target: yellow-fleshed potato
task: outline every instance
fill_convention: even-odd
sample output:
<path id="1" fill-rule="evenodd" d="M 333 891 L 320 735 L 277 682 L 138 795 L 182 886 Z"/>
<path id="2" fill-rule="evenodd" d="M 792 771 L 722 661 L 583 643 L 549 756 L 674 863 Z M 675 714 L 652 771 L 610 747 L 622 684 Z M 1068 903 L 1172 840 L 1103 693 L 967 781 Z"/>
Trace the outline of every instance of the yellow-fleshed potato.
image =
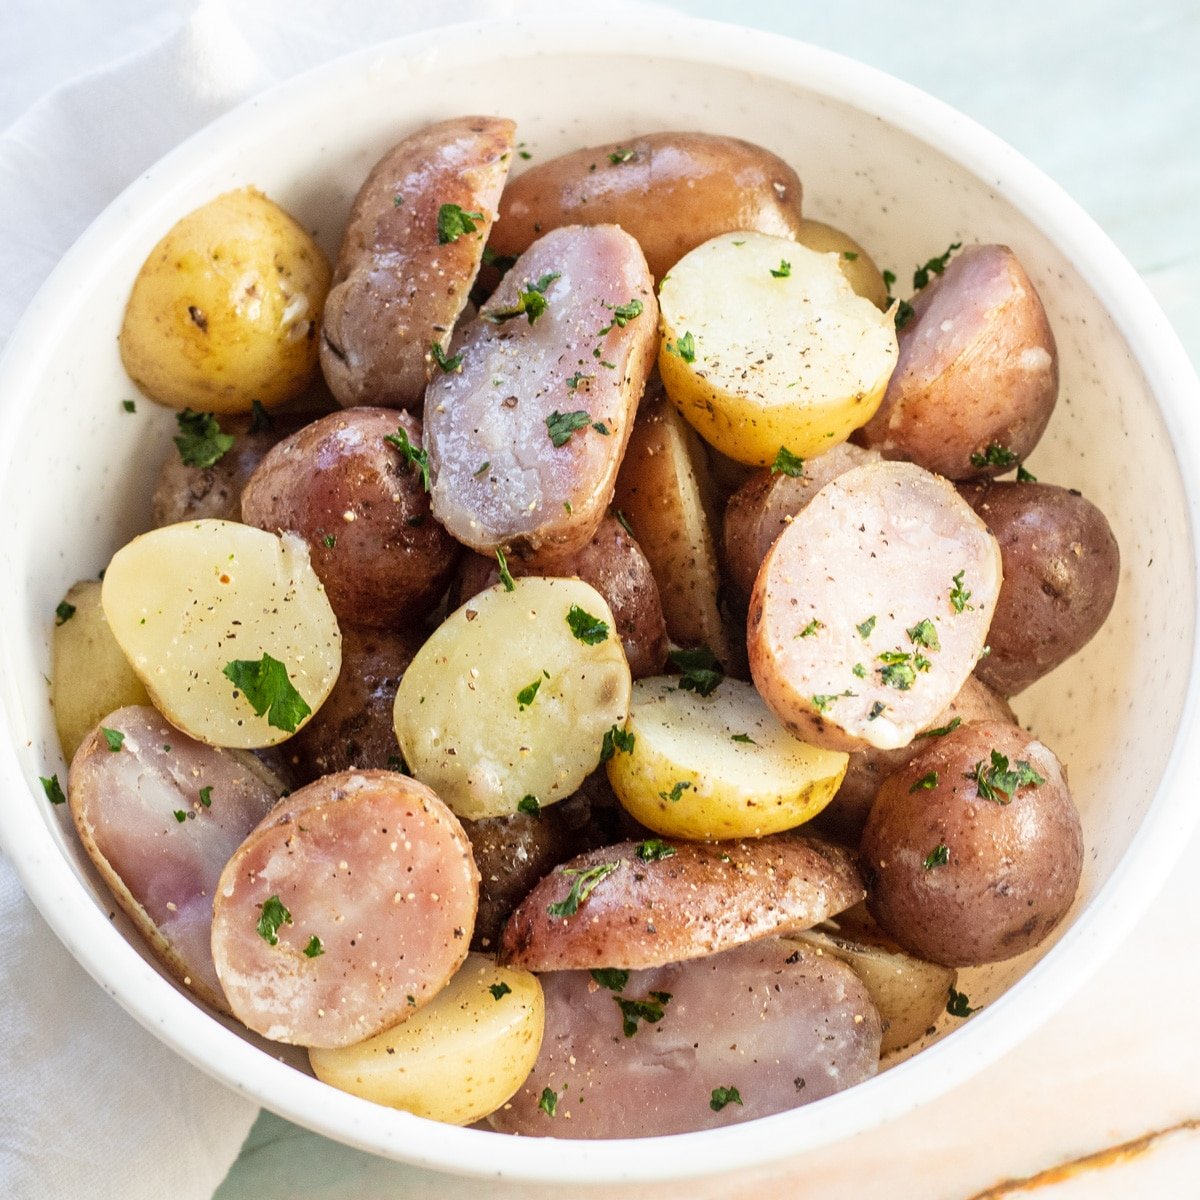
<path id="1" fill-rule="evenodd" d="M 139 536 L 116 553 L 106 571 L 101 594 L 104 614 L 115 638 L 158 709 L 177 727 L 198 740 L 215 745 L 247 749 L 276 745 L 301 727 L 330 694 L 341 667 L 341 634 L 324 590 L 311 565 L 307 545 L 293 534 L 277 535 L 232 522 L 211 519 L 172 525 Z"/>
<path id="2" fill-rule="evenodd" d="M 125 370 L 145 395 L 167 406 L 223 413 L 249 411 L 255 399 L 269 408 L 300 396 L 317 365 L 317 325 L 330 283 L 330 266 L 315 240 L 291 216 L 258 190 L 250 187 L 222 194 L 179 220 L 149 254 L 135 281 L 118 341 Z"/>
<path id="3" fill-rule="evenodd" d="M 69 589 L 59 610 L 59 621 L 54 631 L 51 692 L 57 731 L 65 759 L 69 762 L 84 739 L 102 717 L 122 707 L 150 704 L 146 689 L 130 665 L 108 626 L 101 603 L 101 584 L 96 581 L 79 581 Z"/>
<path id="4" fill-rule="evenodd" d="M 714 531 L 716 524 L 716 500 L 702 442 L 661 395 L 644 397 L 617 480 L 613 503 L 647 559 L 659 593 L 668 635 L 672 641 L 687 646 L 706 645 L 729 669 L 733 648 L 718 605 L 719 576 Z"/>
<path id="5" fill-rule="evenodd" d="M 488 956 L 472 953 L 448 984 L 430 1003 L 396 1026 L 365 1041 L 339 1049 L 309 1049 L 310 1062 L 317 1077 L 332 1086 L 374 1102 L 450 1124 L 470 1125 L 504 1105 L 525 1082 L 540 1052 L 544 1028 L 544 998 L 537 976 L 521 969 L 496 966 Z"/>
<path id="6" fill-rule="evenodd" d="M 869 300 L 883 311 L 889 306 L 888 287 L 870 254 L 853 238 L 840 229 L 822 222 L 806 218 L 801 221 L 794 234 L 796 241 L 814 251 L 837 254 L 839 268 L 857 294 Z"/>
<path id="7" fill-rule="evenodd" d="M 727 678 L 707 697 L 678 687 L 678 677 L 662 676 L 638 681 L 634 687 L 627 732 L 634 738 L 631 750 L 619 749 L 608 762 L 609 780 L 624 808 L 641 823 L 663 835 L 700 840 L 758 837 L 793 828 L 817 814 L 835 794 L 847 767 L 848 755 L 809 746 L 786 731 L 749 683 Z"/>
<path id="8" fill-rule="evenodd" d="M 952 968 L 926 962 L 909 954 L 878 932 L 852 926 L 844 930 L 837 929 L 840 921 L 829 927 L 820 927 L 791 936 L 795 940 L 806 943 L 821 953 L 840 959 L 849 965 L 861 979 L 880 1014 L 883 1026 L 882 1055 L 900 1049 L 919 1039 L 944 1011 L 950 990 L 957 982 L 957 972 Z"/>
<path id="9" fill-rule="evenodd" d="M 578 579 L 527 577 L 483 591 L 451 614 L 425 643 L 409 665 L 397 691 L 394 712 L 397 738 L 405 761 L 415 778 L 434 790 L 459 817 L 474 819 L 512 814 L 527 795 L 543 806 L 569 797 L 597 765 L 607 731 L 626 722 L 631 688 L 630 672 L 610 608 L 596 589 Z"/>
<path id="10" fill-rule="evenodd" d="M 662 340 L 658 365 L 668 396 L 698 432 L 721 452 L 744 463 L 769 467 L 783 448 L 800 458 L 812 457 L 841 442 L 872 417 L 881 402 L 899 353 L 893 319 L 854 291 L 839 268 L 837 256 L 815 252 L 787 239 L 743 231 L 711 239 L 676 263 L 660 288 Z"/>

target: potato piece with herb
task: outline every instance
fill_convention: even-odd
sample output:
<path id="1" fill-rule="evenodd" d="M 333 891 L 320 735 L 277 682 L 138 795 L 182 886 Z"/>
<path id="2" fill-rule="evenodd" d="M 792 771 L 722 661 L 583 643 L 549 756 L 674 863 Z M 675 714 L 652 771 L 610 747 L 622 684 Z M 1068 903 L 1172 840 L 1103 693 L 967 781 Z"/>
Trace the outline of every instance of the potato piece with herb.
<path id="1" fill-rule="evenodd" d="M 72 586 L 58 607 L 53 637 L 51 694 L 56 726 L 65 759 L 69 762 L 84 739 L 103 716 L 125 706 L 150 704 L 147 691 L 110 630 L 101 603 L 101 584 L 97 581 L 80 581 Z"/>
<path id="2" fill-rule="evenodd" d="M 491 587 L 459 608 L 433 633 L 409 665 L 395 697 L 395 727 L 402 754 L 414 776 L 432 788 L 459 816 L 472 819 L 510 814 L 531 794 L 543 807 L 571 795 L 598 763 L 606 733 L 626 721 L 631 685 L 629 669 L 610 609 L 597 591 L 581 580 L 528 577 Z"/>
<path id="3" fill-rule="evenodd" d="M 249 187 L 223 194 L 180 219 L 149 254 L 134 283 L 118 340 L 122 361 L 131 378 L 147 396 L 168 406 L 220 413 L 249 412 L 255 399 L 268 408 L 300 396 L 317 366 L 317 323 L 330 282 L 330 267 L 317 243 L 297 221 L 258 190 Z"/>
<path id="4" fill-rule="evenodd" d="M 229 747 L 254 748 L 276 745 L 300 728 L 331 692 L 341 665 L 341 638 L 337 623 L 303 541 L 290 533 L 279 536 L 232 522 L 204 520 L 169 526 L 141 535 L 117 552 L 107 568 L 101 594 L 105 616 L 116 640 L 156 705 L 172 723 L 200 741 Z"/>
<path id="5" fill-rule="evenodd" d="M 711 693 L 687 674 L 644 679 L 634 685 L 629 721 L 607 766 L 609 779 L 624 808 L 640 823 L 666 836 L 705 840 L 757 837 L 793 828 L 816 814 L 834 796 L 847 766 L 846 754 L 808 746 L 787 731 L 748 683 L 726 678 Z"/>
<path id="6" fill-rule="evenodd" d="M 814 251 L 837 254 L 839 268 L 857 294 L 869 300 L 883 311 L 889 307 L 888 287 L 878 267 L 862 245 L 844 231 L 823 222 L 807 218 L 801 221 L 794 235 L 796 241 Z"/>
<path id="7" fill-rule="evenodd" d="M 444 989 L 429 1004 L 401 1023 L 365 1041 L 339 1049 L 309 1049 L 309 1059 L 315 1074 L 325 1083 L 368 1100 L 434 1120 L 468 1126 L 501 1107 L 524 1084 L 541 1048 L 544 1025 L 544 998 L 537 977 L 526 971 L 496 966 L 486 955 L 471 953 Z"/>
<path id="8" fill-rule="evenodd" d="M 879 406 L 899 353 L 893 320 L 851 289 L 833 256 L 813 251 L 786 239 L 743 231 L 711 239 L 676 264 L 659 291 L 663 340 L 659 355 L 660 373 L 669 398 L 698 432 L 721 452 L 744 463 L 769 467 L 783 451 L 806 459 L 836 445 L 869 420 Z"/>

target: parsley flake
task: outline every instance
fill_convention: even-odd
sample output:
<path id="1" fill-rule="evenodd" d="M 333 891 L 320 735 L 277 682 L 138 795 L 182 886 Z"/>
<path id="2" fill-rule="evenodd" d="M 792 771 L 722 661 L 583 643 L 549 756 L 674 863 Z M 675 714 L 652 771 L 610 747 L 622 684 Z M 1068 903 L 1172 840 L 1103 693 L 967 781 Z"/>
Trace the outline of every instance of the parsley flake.
<path id="1" fill-rule="evenodd" d="M 336 536 L 333 534 L 325 534 L 322 538 L 322 545 L 329 550 L 336 546 Z"/>
<path id="2" fill-rule="evenodd" d="M 517 811 L 533 817 L 540 817 L 541 809 L 540 803 L 534 795 L 527 794 L 518 802 Z"/>
<path id="3" fill-rule="evenodd" d="M 1009 449 L 997 443 L 990 443 L 984 452 L 973 452 L 970 456 L 970 463 L 977 468 L 995 467 L 1008 468 L 1017 462 L 1017 456 Z"/>
<path id="4" fill-rule="evenodd" d="M 805 638 L 813 636 L 821 629 L 824 628 L 824 624 L 818 620 L 814 618 L 804 628 L 797 636 L 797 638 Z"/>
<path id="5" fill-rule="evenodd" d="M 278 895 L 271 895 L 260 907 L 261 911 L 256 927 L 258 934 L 273 947 L 278 944 L 278 930 L 284 924 L 292 924 L 292 917 L 289 911 L 282 903 Z"/>
<path id="6" fill-rule="evenodd" d="M 910 321 L 915 314 L 915 310 L 907 300 L 899 300 L 894 319 L 895 328 L 898 330 L 903 329 L 906 324 Z"/>
<path id="7" fill-rule="evenodd" d="M 668 660 L 682 672 L 678 685 L 679 690 L 693 691 L 702 696 L 708 696 L 717 688 L 724 678 L 724 669 L 711 650 L 704 645 L 690 649 L 676 649 L 669 651 Z"/>
<path id="8" fill-rule="evenodd" d="M 887 706 L 878 700 L 873 703 L 868 715 L 868 720 L 875 720 L 886 711 Z"/>
<path id="9" fill-rule="evenodd" d="M 441 205 L 438 212 L 437 222 L 438 244 L 446 244 L 456 242 L 462 235 L 476 232 L 476 223 L 484 220 L 482 212 L 466 212 L 457 204 L 450 203 Z"/>
<path id="10" fill-rule="evenodd" d="M 634 533 L 628 518 L 622 510 L 617 509 L 613 511 L 613 516 L 621 527 L 630 537 L 634 537 Z"/>
<path id="11" fill-rule="evenodd" d="M 683 792 L 692 788 L 693 784 L 689 781 L 677 781 L 671 788 L 669 793 L 665 790 L 658 793 L 660 798 L 669 802 L 677 802 L 681 799 Z"/>
<path id="12" fill-rule="evenodd" d="M 598 968 L 590 970 L 590 974 L 593 979 L 600 986 L 616 993 L 622 992 L 627 984 L 630 974 L 629 970 L 616 968 Z"/>
<path id="13" fill-rule="evenodd" d="M 504 551 L 498 547 L 496 551 L 496 555 L 499 573 L 500 581 L 504 586 L 506 592 L 511 592 L 515 590 L 515 582 L 508 568 L 506 557 Z"/>
<path id="14" fill-rule="evenodd" d="M 947 865 L 950 859 L 949 847 L 943 843 L 939 843 L 923 860 L 923 870 L 928 871 Z"/>
<path id="15" fill-rule="evenodd" d="M 121 731 L 101 726 L 100 731 L 111 752 L 117 752 L 121 750 L 125 739 L 125 734 Z"/>
<path id="16" fill-rule="evenodd" d="M 173 440 L 185 465 L 202 469 L 210 468 L 231 449 L 235 441 L 234 436 L 222 432 L 216 417 L 210 413 L 200 413 L 186 407 L 176 418 L 180 433 Z"/>
<path id="17" fill-rule="evenodd" d="M 612 306 L 605 304 L 613 312 L 613 318 L 610 323 L 598 331 L 598 337 L 607 334 L 613 327 L 624 328 L 630 320 L 634 319 L 641 315 L 644 307 L 641 301 L 635 298 L 622 305 Z"/>
<path id="18" fill-rule="evenodd" d="M 448 358 L 439 341 L 434 340 L 431 344 L 431 353 L 436 364 L 443 373 L 460 372 L 463 360 L 462 352 Z"/>
<path id="19" fill-rule="evenodd" d="M 982 760 L 976 763 L 972 771 L 964 774 L 964 778 L 976 782 L 978 798 L 1008 805 L 1017 790 L 1023 786 L 1039 786 L 1047 781 L 1026 760 L 1017 760 L 1010 769 L 1008 758 L 993 748 L 990 752 L 990 764 L 986 766 Z"/>
<path id="20" fill-rule="evenodd" d="M 963 581 L 966 569 L 959 571 L 952 579 L 952 587 L 950 591 L 950 602 L 956 613 L 960 614 L 965 611 L 973 611 L 973 606 L 967 604 L 973 592 L 964 588 Z"/>
<path id="21" fill-rule="evenodd" d="M 211 807 L 211 800 L 213 788 L 210 784 L 199 789 L 199 800 L 202 806 L 206 808 Z"/>
<path id="22" fill-rule="evenodd" d="M 635 745 L 635 733 L 614 725 L 604 733 L 600 755 L 600 764 L 609 761 L 617 750 L 626 753 L 632 753 Z"/>
<path id="23" fill-rule="evenodd" d="M 655 862 L 676 856 L 676 850 L 660 838 L 652 838 L 638 843 L 635 850 L 637 857 L 644 862 Z"/>
<path id="24" fill-rule="evenodd" d="M 136 404 L 134 400 L 126 399 L 122 401 L 123 411 L 127 413 L 136 413 Z"/>
<path id="25" fill-rule="evenodd" d="M 885 665 L 878 668 L 882 683 L 902 691 L 910 690 L 916 679 L 917 667 L 911 654 L 901 651 L 888 651 L 878 655 L 879 660 Z"/>
<path id="26" fill-rule="evenodd" d="M 552 445 L 557 448 L 565 445 L 573 433 L 588 426 L 591 422 L 591 415 L 585 410 L 578 410 L 567 413 L 562 413 L 555 410 L 545 421 Z"/>
<path id="27" fill-rule="evenodd" d="M 556 1116 L 558 1097 L 554 1090 L 546 1086 L 542 1092 L 538 1102 L 538 1108 L 552 1118 Z"/>
<path id="28" fill-rule="evenodd" d="M 944 736 L 952 732 L 962 724 L 962 718 L 955 716 L 947 725 L 920 732 L 915 736 L 919 738 L 931 738 Z"/>
<path id="29" fill-rule="evenodd" d="M 852 262 L 856 261 L 859 257 L 858 252 L 850 251 L 842 251 L 842 258 L 847 261 Z"/>
<path id="30" fill-rule="evenodd" d="M 269 726 L 291 733 L 296 731 L 302 721 L 311 714 L 312 709 L 293 685 L 283 663 L 264 652 L 260 660 L 233 660 L 224 667 L 223 674 L 239 689 L 258 717 L 266 714 Z"/>
<path id="31" fill-rule="evenodd" d="M 173 814 L 177 822 L 181 824 L 185 822 L 188 815 L 186 811 L 182 810 L 174 810 Z"/>
<path id="32" fill-rule="evenodd" d="M 959 1018 L 965 1018 L 979 1010 L 969 1005 L 969 998 L 965 993 L 959 992 L 952 987 L 949 991 L 946 1010 L 949 1015 Z"/>
<path id="33" fill-rule="evenodd" d="M 610 152 L 607 156 L 611 164 L 616 165 L 624 164 L 632 161 L 636 161 L 638 157 L 638 152 L 630 148 L 617 147 L 614 151 Z"/>
<path id="34" fill-rule="evenodd" d="M 56 773 L 50 777 L 38 777 L 47 798 L 51 804 L 56 805 L 66 803 L 66 797 L 62 789 Z"/>
<path id="35" fill-rule="evenodd" d="M 710 1102 L 710 1108 L 715 1112 L 721 1112 L 729 1103 L 744 1104 L 737 1087 L 717 1087 L 712 1090 Z"/>
<path id="36" fill-rule="evenodd" d="M 488 989 L 495 1001 L 499 1001 L 504 996 L 510 994 L 512 990 L 508 984 L 502 981 L 502 982 L 490 985 Z"/>
<path id="37" fill-rule="evenodd" d="M 941 275 L 944 271 L 953 252 L 961 248 L 961 242 L 953 242 L 943 254 L 930 259 L 923 265 L 916 268 L 913 275 L 913 287 L 918 290 L 926 286 L 931 274 Z"/>
<path id="38" fill-rule="evenodd" d="M 542 682 L 542 677 L 539 677 L 518 692 L 516 697 L 519 705 L 519 711 L 523 711 L 530 706 L 531 706 L 537 694 Z"/>
<path id="39" fill-rule="evenodd" d="M 567 613 L 566 620 L 575 638 L 587 645 L 597 645 L 607 640 L 609 633 L 609 624 L 583 610 L 580 606 L 572 604 Z"/>
<path id="40" fill-rule="evenodd" d="M 909 789 L 909 794 L 913 794 L 922 790 L 931 790 L 937 786 L 939 779 L 939 773 L 935 770 L 931 770 L 915 782 Z"/>
<path id="41" fill-rule="evenodd" d="M 874 614 L 856 626 L 857 631 L 862 639 L 867 640 L 875 627 L 877 618 Z"/>
<path id="42" fill-rule="evenodd" d="M 498 309 L 482 312 L 480 316 L 491 323 L 499 325 L 524 315 L 531 326 L 546 310 L 548 303 L 544 294 L 547 287 L 561 276 L 559 271 L 542 275 L 536 282 L 527 281 L 526 287 L 518 293 L 516 304 L 509 309 Z"/>
<path id="43" fill-rule="evenodd" d="M 663 1019 L 665 1007 L 672 997 L 671 993 L 653 990 L 646 999 L 628 999 L 614 995 L 614 1000 L 621 1012 L 623 1033 L 626 1038 L 634 1037 L 638 1030 L 638 1020 L 644 1021 L 648 1024 L 657 1024 Z"/>
<path id="44" fill-rule="evenodd" d="M 567 918 L 576 914 L 579 908 L 590 896 L 597 886 L 620 867 L 620 862 L 606 862 L 587 869 L 561 868 L 560 874 L 574 877 L 574 881 L 566 897 L 547 906 L 547 912 L 550 916 Z"/>
<path id="45" fill-rule="evenodd" d="M 404 426 L 398 426 L 396 434 L 384 435 L 383 441 L 398 450 L 404 462 L 419 472 L 423 488 L 427 492 L 431 491 L 430 472 L 427 453 L 423 448 L 413 445 Z"/>
<path id="46" fill-rule="evenodd" d="M 771 474 L 783 474 L 793 478 L 800 477 L 803 473 L 804 459 L 790 452 L 786 447 L 780 446 L 771 468 Z"/>
<path id="47" fill-rule="evenodd" d="M 779 268 L 770 270 L 770 274 L 776 278 L 785 278 L 790 276 L 791 272 L 791 264 L 786 260 L 781 260 Z"/>
<path id="48" fill-rule="evenodd" d="M 324 955 L 324 948 L 321 939 L 316 935 L 312 935 L 303 950 L 304 955 L 309 958 L 315 958 Z"/>
<path id="49" fill-rule="evenodd" d="M 57 605 L 55 612 L 57 626 L 63 625 L 74 616 L 77 610 L 75 606 L 64 600 Z"/>
<path id="50" fill-rule="evenodd" d="M 906 630 L 908 637 L 913 643 L 935 651 L 941 650 L 938 632 L 930 620 L 927 618 L 922 620 L 916 625 Z"/>
<path id="51" fill-rule="evenodd" d="M 664 344 L 667 351 L 689 364 L 695 362 L 695 346 L 693 334 L 689 331 L 676 339 L 674 343 L 668 341 Z"/>
<path id="52" fill-rule="evenodd" d="M 860 662 L 855 664 L 852 668 L 852 674 L 859 678 L 865 678 L 867 673 L 865 665 Z"/>
<path id="53" fill-rule="evenodd" d="M 573 392 L 577 390 L 581 383 L 594 379 L 594 375 L 584 373 L 577 371 L 565 381 L 569 391 Z"/>
<path id="54" fill-rule="evenodd" d="M 1019 483 L 1037 483 L 1037 477 L 1027 470 L 1023 464 L 1019 464 L 1016 475 L 1016 481 Z"/>
<path id="55" fill-rule="evenodd" d="M 731 740 L 737 743 L 757 746 L 758 744 L 748 734 L 742 733 L 731 735 Z"/>

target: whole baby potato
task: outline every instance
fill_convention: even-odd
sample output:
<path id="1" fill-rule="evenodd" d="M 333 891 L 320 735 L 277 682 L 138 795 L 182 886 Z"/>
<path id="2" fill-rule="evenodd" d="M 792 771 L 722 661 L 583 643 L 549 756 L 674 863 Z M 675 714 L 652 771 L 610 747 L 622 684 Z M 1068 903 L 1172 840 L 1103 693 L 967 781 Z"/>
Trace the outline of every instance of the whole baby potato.
<path id="1" fill-rule="evenodd" d="M 980 679 L 1006 696 L 1018 693 L 1080 650 L 1102 626 L 1114 603 L 1120 572 L 1120 550 L 1103 512 L 1077 492 L 1048 484 L 1005 482 L 959 489 L 999 542 L 1004 576 L 989 634 L 990 653 L 974 669 Z"/>
<path id="2" fill-rule="evenodd" d="M 1080 822 L 1060 763 L 1049 749 L 1021 729 L 998 721 L 963 726 L 939 738 L 883 783 L 867 822 L 860 852 L 868 883 L 868 908 L 884 932 L 917 957 L 947 966 L 971 966 L 1011 958 L 1039 944 L 1067 913 L 1080 881 L 1083 851 Z"/>
<path id="3" fill-rule="evenodd" d="M 419 419 L 393 409 L 361 407 L 330 414 L 278 443 L 264 458 L 242 492 L 243 521 L 268 531 L 289 530 L 307 540 L 314 568 L 339 619 L 364 626 L 402 629 L 428 614 L 444 593 L 457 562 L 461 548 L 431 516 L 421 449 L 422 431 Z"/>
<path id="4" fill-rule="evenodd" d="M 249 187 L 223 194 L 178 221 L 151 252 L 135 280 L 119 336 L 120 352 L 126 371 L 145 395 L 168 406 L 220 413 L 249 411 L 255 399 L 268 408 L 297 397 L 305 388 L 317 364 L 317 323 L 330 282 L 330 266 L 314 239 L 288 214 L 258 190 Z"/>
<path id="5" fill-rule="evenodd" d="M 567 154 L 534 166 L 509 181 L 500 200 L 500 218 L 492 234 L 491 247 L 498 255 L 522 254 L 540 234 L 563 225 L 617 223 L 638 241 L 658 282 L 685 253 L 718 234 L 736 230 L 751 230 L 794 239 L 801 224 L 801 182 L 793 169 L 771 152 L 739 139 L 701 133 L 661 132 Z"/>

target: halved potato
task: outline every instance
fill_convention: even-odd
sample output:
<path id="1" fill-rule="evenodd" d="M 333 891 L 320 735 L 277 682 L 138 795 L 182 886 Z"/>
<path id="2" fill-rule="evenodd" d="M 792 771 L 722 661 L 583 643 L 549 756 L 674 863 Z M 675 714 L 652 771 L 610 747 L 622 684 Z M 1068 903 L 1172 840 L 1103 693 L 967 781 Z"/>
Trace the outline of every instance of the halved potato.
<path id="1" fill-rule="evenodd" d="M 129 663 L 108 626 L 101 603 L 101 584 L 97 581 L 79 581 L 66 593 L 61 611 L 74 610 L 54 628 L 51 692 L 57 731 L 65 759 L 69 762 L 86 736 L 106 714 L 127 706 L 150 704 L 146 689 Z"/>
<path id="2" fill-rule="evenodd" d="M 409 665 L 397 692 L 394 711 L 396 732 L 403 756 L 414 776 L 435 791 L 458 816 L 471 819 L 513 814 L 527 795 L 543 806 L 570 796 L 597 765 L 606 732 L 626 723 L 631 683 L 629 669 L 608 603 L 594 588 L 578 579 L 527 577 L 483 591 L 450 615 L 426 642 Z"/>
<path id="3" fill-rule="evenodd" d="M 897 359 L 898 349 L 893 319 L 853 291 L 834 255 L 820 253 L 783 238 L 743 231 L 712 238 L 677 262 L 659 290 L 663 340 L 659 357 L 660 373 L 670 399 L 703 437 L 726 455 L 751 465 L 770 466 L 782 448 L 803 459 L 843 441 L 877 411 Z"/>
<path id="4" fill-rule="evenodd" d="M 708 697 L 680 689 L 678 677 L 659 676 L 635 683 L 627 731 L 633 738 L 632 750 L 616 752 L 607 765 L 610 782 L 625 809 L 645 826 L 668 836 L 705 840 L 762 836 L 793 828 L 818 813 L 835 795 L 849 762 L 847 754 L 811 747 L 790 734 L 770 711 L 751 684 L 727 678 Z"/>
<path id="5" fill-rule="evenodd" d="M 496 966 L 488 956 L 472 953 L 446 987 L 429 1003 L 400 1024 L 360 1043 L 337 1049 L 309 1049 L 309 1060 L 317 1077 L 332 1086 L 374 1102 L 447 1123 L 465 1126 L 481 1119 L 508 1101 L 526 1080 L 541 1048 L 544 1025 L 544 998 L 537 976 L 524 970 Z"/>
<path id="6" fill-rule="evenodd" d="M 334 614 L 310 562 L 307 544 L 292 534 L 277 535 L 229 521 L 203 520 L 164 527 L 139 536 L 116 553 L 106 571 L 101 594 L 104 613 L 112 633 L 158 709 L 179 729 L 208 744 L 249 749 L 279 744 L 302 726 L 333 689 L 341 665 L 341 636 Z"/>

